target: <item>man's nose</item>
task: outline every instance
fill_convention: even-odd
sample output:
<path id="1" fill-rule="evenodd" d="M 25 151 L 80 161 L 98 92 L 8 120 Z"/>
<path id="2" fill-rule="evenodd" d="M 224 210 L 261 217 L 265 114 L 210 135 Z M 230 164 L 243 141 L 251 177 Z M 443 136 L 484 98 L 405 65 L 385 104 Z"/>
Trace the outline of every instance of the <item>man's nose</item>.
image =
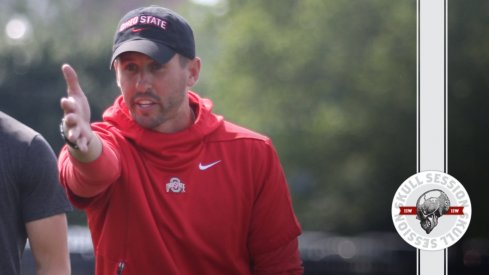
<path id="1" fill-rule="evenodd" d="M 138 75 L 138 76 L 136 84 L 136 89 L 139 91 L 145 91 L 151 88 L 151 74 L 145 71 L 141 71 Z"/>

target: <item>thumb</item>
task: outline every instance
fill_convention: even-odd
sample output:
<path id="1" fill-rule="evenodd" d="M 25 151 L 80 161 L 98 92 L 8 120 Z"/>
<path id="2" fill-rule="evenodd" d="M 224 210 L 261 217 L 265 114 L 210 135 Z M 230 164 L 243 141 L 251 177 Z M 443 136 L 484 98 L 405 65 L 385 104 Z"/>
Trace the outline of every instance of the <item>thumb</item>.
<path id="1" fill-rule="evenodd" d="M 68 96 L 73 96 L 82 93 L 82 90 L 79 84 L 77 75 L 74 69 L 68 64 L 63 64 L 61 68 L 67 85 L 67 92 Z"/>

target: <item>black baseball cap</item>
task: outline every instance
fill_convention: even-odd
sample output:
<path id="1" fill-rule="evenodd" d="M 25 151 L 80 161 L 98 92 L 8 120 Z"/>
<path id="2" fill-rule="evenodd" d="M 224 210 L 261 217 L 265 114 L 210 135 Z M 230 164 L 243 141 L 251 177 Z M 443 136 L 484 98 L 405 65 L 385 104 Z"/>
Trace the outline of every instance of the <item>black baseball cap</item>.
<path id="1" fill-rule="evenodd" d="M 137 8 L 125 14 L 119 22 L 114 38 L 110 68 L 112 68 L 114 60 L 121 54 L 125 52 L 140 52 L 150 57 L 161 64 L 165 64 L 177 53 L 191 59 L 195 58 L 195 46 L 193 32 L 186 20 L 181 16 L 175 12 L 169 9 L 152 5 L 152 6 Z"/>

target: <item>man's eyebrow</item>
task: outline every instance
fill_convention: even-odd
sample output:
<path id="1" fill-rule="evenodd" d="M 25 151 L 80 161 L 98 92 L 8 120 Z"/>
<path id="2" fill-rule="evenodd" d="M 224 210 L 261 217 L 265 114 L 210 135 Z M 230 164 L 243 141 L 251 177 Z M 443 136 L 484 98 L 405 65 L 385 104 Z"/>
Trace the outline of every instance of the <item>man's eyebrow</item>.
<path id="1" fill-rule="evenodd" d="M 119 59 L 119 60 L 121 63 L 125 63 L 130 62 L 134 60 L 134 58 L 127 56 L 121 56 Z"/>
<path id="2" fill-rule="evenodd" d="M 163 67 L 167 66 L 167 63 L 163 64 L 158 62 L 154 60 L 149 64 L 156 65 L 160 66 L 158 67 Z"/>

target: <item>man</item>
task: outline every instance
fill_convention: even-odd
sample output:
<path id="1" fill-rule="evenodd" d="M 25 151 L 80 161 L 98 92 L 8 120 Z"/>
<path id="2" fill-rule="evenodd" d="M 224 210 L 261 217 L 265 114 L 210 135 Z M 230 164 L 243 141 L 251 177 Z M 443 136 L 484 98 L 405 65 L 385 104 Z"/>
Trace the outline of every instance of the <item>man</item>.
<path id="1" fill-rule="evenodd" d="M 0 256 L 0 274 L 21 274 L 21 260 L 28 237 L 31 250 L 35 260 L 37 274 L 70 274 L 70 262 L 67 243 L 67 220 L 65 212 L 70 211 L 71 207 L 59 182 L 55 154 L 43 137 L 28 127 L 4 113 L 0 111 Z"/>
<path id="2" fill-rule="evenodd" d="M 62 125 L 68 146 L 61 151 L 59 160 L 60 176 L 74 205 L 86 210 L 96 255 L 96 274 L 301 274 L 303 271 L 298 251 L 298 236 L 301 230 L 293 211 L 285 178 L 277 155 L 269 138 L 228 122 L 211 112 L 212 102 L 189 90 L 198 80 L 202 61 L 196 56 L 192 30 L 185 20 L 173 11 L 158 6 L 151 6 L 130 11 L 119 22 L 115 36 L 111 63 L 121 95 L 104 113 L 102 122 L 90 124 L 90 107 L 71 66 L 64 64 L 62 70 L 67 83 L 68 97 L 61 99 L 61 106 L 64 111 Z"/>

